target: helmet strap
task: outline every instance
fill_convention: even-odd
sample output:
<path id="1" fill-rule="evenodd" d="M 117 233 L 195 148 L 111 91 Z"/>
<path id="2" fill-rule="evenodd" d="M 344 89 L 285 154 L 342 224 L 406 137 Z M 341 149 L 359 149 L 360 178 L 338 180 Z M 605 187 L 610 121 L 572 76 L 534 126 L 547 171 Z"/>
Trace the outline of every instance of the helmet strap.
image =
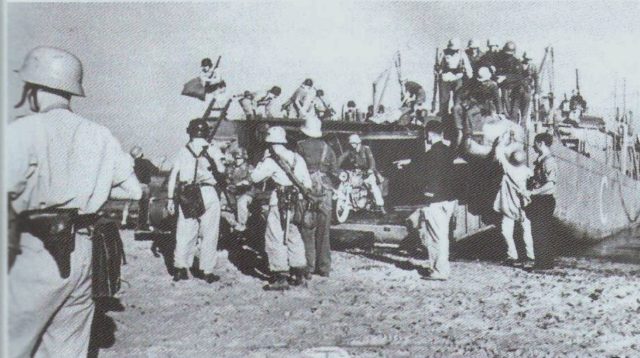
<path id="1" fill-rule="evenodd" d="M 21 98 L 17 104 L 13 106 L 15 107 L 13 108 L 18 108 L 22 107 L 27 100 L 28 95 L 30 87 L 31 87 L 30 84 L 26 83 L 25 83 L 23 87 Z"/>
<path id="2" fill-rule="evenodd" d="M 27 98 L 29 102 L 31 110 L 36 113 L 40 112 L 40 107 L 38 101 L 37 92 L 38 94 L 38 88 L 34 86 L 28 86 L 30 87 L 28 90 L 27 94 Z"/>

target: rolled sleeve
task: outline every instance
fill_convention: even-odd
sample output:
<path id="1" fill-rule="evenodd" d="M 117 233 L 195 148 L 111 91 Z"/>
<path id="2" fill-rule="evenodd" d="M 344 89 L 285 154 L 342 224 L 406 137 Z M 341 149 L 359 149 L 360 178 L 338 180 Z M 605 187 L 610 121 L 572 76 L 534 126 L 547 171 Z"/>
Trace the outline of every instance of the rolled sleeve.
<path id="1" fill-rule="evenodd" d="M 557 164 L 554 159 L 546 159 L 543 165 L 543 168 L 545 176 L 546 181 L 549 182 L 557 183 L 558 175 L 558 169 Z"/>

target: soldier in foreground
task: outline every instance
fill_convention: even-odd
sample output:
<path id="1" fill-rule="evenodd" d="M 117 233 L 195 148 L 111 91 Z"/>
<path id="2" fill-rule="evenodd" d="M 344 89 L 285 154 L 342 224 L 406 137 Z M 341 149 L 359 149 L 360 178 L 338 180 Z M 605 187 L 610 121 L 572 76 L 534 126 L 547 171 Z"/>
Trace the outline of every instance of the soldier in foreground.
<path id="1" fill-rule="evenodd" d="M 262 161 L 258 163 L 251 175 L 252 182 L 257 183 L 270 178 L 276 185 L 276 189 L 272 191 L 269 201 L 269 210 L 267 216 L 267 225 L 265 235 L 265 250 L 268 256 L 269 267 L 274 276 L 274 282 L 264 286 L 264 290 L 284 290 L 289 289 L 289 282 L 293 285 L 303 285 L 305 278 L 306 263 L 304 246 L 297 223 L 293 223 L 294 209 L 294 204 L 302 199 L 302 193 L 311 189 L 312 185 L 305 161 L 301 156 L 289 150 L 285 146 L 287 142 L 285 130 L 281 127 L 272 127 L 268 129 L 265 141 L 269 146 Z"/>
<path id="2" fill-rule="evenodd" d="M 332 207 L 333 185 L 331 177 L 335 175 L 337 168 L 336 155 L 332 148 L 322 139 L 321 122 L 316 120 L 314 121 L 307 121 L 301 130 L 308 138 L 302 140 L 297 143 L 297 152 L 305 159 L 311 178 L 313 195 L 322 198 L 317 209 L 316 227 L 312 228 L 301 227 L 301 233 L 305 246 L 307 265 L 306 278 L 310 280 L 312 272 L 328 278 L 331 268 L 330 237 L 330 230 L 332 214 Z"/>
<path id="3" fill-rule="evenodd" d="M 199 267 L 204 273 L 203 279 L 210 284 L 221 278 L 213 273 L 217 260 L 217 249 L 221 211 L 219 198 L 215 187 L 218 182 L 216 173 L 224 173 L 223 154 L 219 148 L 213 144 L 208 143 L 209 127 L 206 121 L 202 119 L 195 119 L 190 122 L 187 129 L 190 139 L 188 143 L 179 151 L 168 181 L 168 199 L 167 208 L 170 214 L 174 215 L 177 204 L 178 216 L 176 231 L 176 246 L 174 254 L 174 282 L 188 279 L 187 269 L 192 268 L 198 235 L 201 234 Z"/>
<path id="4" fill-rule="evenodd" d="M 94 310 L 92 295 L 92 237 L 98 211 L 109 197 L 120 199 L 138 200 L 141 196 L 141 189 L 134 174 L 132 161 L 108 129 L 71 112 L 70 105 L 72 96 L 84 96 L 82 81 L 82 64 L 76 56 L 64 50 L 51 47 L 37 47 L 29 53 L 18 73 L 24 84 L 22 99 L 18 106 L 28 103 L 33 113 L 8 125 L 8 164 L 7 187 L 11 208 L 18 214 L 19 246 L 21 251 L 9 273 L 9 353 L 11 357 L 44 356 L 79 357 L 87 356 Z"/>
<path id="5" fill-rule="evenodd" d="M 428 251 L 429 257 L 429 274 L 427 278 L 433 280 L 447 280 L 450 274 L 449 253 L 449 224 L 455 209 L 455 201 L 453 192 L 454 172 L 453 161 L 455 157 L 453 149 L 442 142 L 443 127 L 441 123 L 433 120 L 428 122 L 425 129 L 427 141 L 431 146 L 429 151 L 421 153 L 418 157 L 411 161 L 411 165 L 423 170 L 428 169 L 423 177 L 425 189 L 424 194 L 427 205 L 413 213 L 408 219 L 412 226 L 418 229 L 421 241 Z"/>

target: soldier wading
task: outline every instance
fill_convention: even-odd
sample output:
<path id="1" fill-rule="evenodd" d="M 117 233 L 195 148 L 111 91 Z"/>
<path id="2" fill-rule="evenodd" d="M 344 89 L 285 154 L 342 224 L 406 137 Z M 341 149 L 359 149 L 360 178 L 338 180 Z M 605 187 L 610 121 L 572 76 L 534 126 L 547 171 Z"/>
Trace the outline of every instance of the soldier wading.
<path id="1" fill-rule="evenodd" d="M 9 261 L 14 261 L 9 273 L 9 353 L 11 357 L 42 356 L 83 357 L 87 355 L 94 309 L 92 295 L 92 243 L 98 211 L 109 197 L 121 199 L 138 200 L 141 196 L 141 190 L 133 169 L 133 162 L 107 128 L 90 121 L 70 111 L 71 96 L 85 96 L 82 84 L 82 64 L 78 58 L 65 50 L 51 47 L 37 47 L 28 54 L 18 74 L 24 82 L 22 98 L 16 108 L 28 102 L 33 114 L 14 121 L 8 127 L 8 192 L 11 209 L 17 214 L 14 242 L 11 252 L 18 255 Z"/>

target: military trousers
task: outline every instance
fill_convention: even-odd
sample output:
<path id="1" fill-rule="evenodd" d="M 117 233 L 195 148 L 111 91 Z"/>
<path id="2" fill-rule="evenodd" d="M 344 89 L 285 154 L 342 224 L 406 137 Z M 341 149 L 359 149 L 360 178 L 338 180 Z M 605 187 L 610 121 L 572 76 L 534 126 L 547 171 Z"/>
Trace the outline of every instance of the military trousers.
<path id="1" fill-rule="evenodd" d="M 9 357 L 87 357 L 95 306 L 92 297 L 92 243 L 87 233 L 76 233 L 74 250 L 71 254 L 71 270 L 68 278 L 61 277 L 56 263 L 44 246 L 41 240 L 24 232 L 21 236 L 21 254 L 17 256 L 15 263 L 9 274 L 8 310 L 9 326 Z"/>
<path id="2" fill-rule="evenodd" d="M 176 232 L 176 246 L 174 254 L 174 264 L 175 268 L 190 268 L 193 264 L 193 260 L 197 249 L 198 237 L 202 235 L 202 240 L 200 243 L 199 268 L 206 274 L 212 273 L 217 262 L 217 251 L 221 210 L 218 195 L 214 187 L 205 185 L 202 189 L 202 193 L 206 209 L 205 213 L 200 218 L 185 218 L 180 207 L 178 210 L 178 218 Z"/>
<path id="3" fill-rule="evenodd" d="M 518 260 L 518 254 L 514 239 L 514 232 L 516 220 L 505 215 L 502 217 L 501 231 L 507 246 L 507 258 L 514 260 Z M 532 233 L 531 228 L 531 222 L 525 215 L 520 222 L 523 232 L 522 236 L 525 246 L 527 259 L 534 260 L 535 258 Z"/>
<path id="4" fill-rule="evenodd" d="M 317 215 L 316 227 L 312 229 L 301 228 L 302 237 L 304 242 L 308 272 L 316 272 L 320 274 L 329 274 L 331 269 L 331 258 L 330 235 L 330 231 L 332 215 L 332 191 L 325 189 L 319 211 Z"/>
<path id="5" fill-rule="evenodd" d="M 274 190 L 270 200 L 267 218 L 267 223 L 265 235 L 265 251 L 268 257 L 269 267 L 272 272 L 288 272 L 291 267 L 300 268 L 306 267 L 305 247 L 298 227 L 290 221 L 293 216 L 293 212 L 289 210 L 289 216 L 288 225 L 282 225 L 280 211 L 278 205 L 277 196 Z"/>
<path id="6" fill-rule="evenodd" d="M 463 82 L 462 78 L 454 81 L 439 81 L 439 100 L 440 110 L 439 112 L 441 116 L 449 114 L 450 100 L 451 96 L 453 96 L 453 106 L 458 103 L 457 91 L 462 87 Z"/>

